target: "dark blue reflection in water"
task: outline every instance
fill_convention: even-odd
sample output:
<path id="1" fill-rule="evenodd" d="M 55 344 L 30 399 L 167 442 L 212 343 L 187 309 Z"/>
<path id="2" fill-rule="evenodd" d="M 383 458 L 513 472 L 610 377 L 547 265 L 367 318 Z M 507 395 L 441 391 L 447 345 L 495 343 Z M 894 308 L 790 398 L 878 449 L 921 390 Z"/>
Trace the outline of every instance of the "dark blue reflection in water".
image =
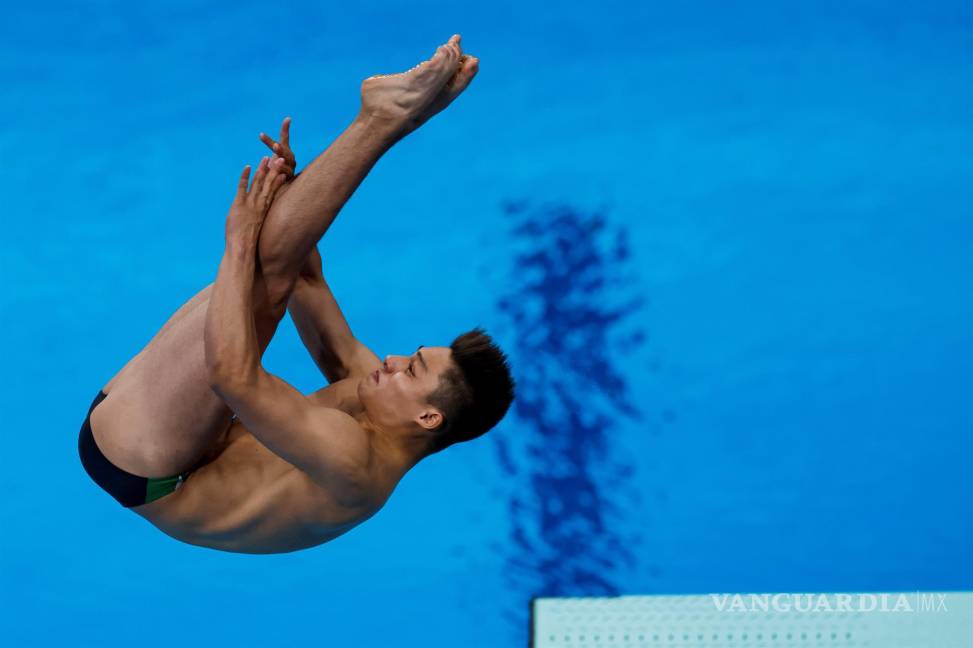
<path id="1" fill-rule="evenodd" d="M 640 416 L 629 396 L 623 370 L 612 361 L 635 352 L 646 336 L 632 316 L 643 304 L 629 271 L 630 252 L 625 229 L 610 226 L 603 211 L 588 213 L 563 205 L 534 207 L 522 202 L 503 205 L 509 219 L 513 262 L 499 306 L 512 330 L 510 351 L 517 359 L 517 395 L 513 409 L 518 420 L 511 433 L 497 440 L 500 464 L 511 479 L 509 501 L 511 537 L 503 551 L 509 583 L 519 595 L 610 595 L 618 593 L 617 578 L 621 569 L 634 565 L 637 536 L 627 514 L 638 502 L 629 480 L 634 464 L 613 449 L 613 438 L 625 418 Z M 516 596 L 518 609 L 525 609 L 522 596 Z"/>

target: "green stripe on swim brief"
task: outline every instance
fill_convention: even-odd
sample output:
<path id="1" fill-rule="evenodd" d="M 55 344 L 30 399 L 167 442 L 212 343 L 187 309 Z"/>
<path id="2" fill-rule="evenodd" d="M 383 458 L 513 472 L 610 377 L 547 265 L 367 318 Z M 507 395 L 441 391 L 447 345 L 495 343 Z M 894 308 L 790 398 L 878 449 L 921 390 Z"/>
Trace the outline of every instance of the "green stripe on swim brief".
<path id="1" fill-rule="evenodd" d="M 184 480 L 188 473 L 162 478 L 147 478 L 145 504 L 165 496 L 175 491 L 179 484 Z"/>

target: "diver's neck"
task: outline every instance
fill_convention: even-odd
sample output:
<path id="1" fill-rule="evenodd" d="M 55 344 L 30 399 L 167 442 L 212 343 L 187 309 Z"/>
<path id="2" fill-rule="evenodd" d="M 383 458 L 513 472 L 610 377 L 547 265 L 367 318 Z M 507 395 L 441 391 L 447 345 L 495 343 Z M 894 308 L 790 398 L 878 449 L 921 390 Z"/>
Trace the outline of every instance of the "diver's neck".
<path id="1" fill-rule="evenodd" d="M 420 461 L 431 453 L 430 449 L 431 441 L 428 435 L 414 429 L 409 429 L 383 426 L 374 422 L 369 419 L 365 411 L 356 419 L 369 437 L 373 449 L 383 457 L 403 466 L 404 470 L 409 470 Z"/>

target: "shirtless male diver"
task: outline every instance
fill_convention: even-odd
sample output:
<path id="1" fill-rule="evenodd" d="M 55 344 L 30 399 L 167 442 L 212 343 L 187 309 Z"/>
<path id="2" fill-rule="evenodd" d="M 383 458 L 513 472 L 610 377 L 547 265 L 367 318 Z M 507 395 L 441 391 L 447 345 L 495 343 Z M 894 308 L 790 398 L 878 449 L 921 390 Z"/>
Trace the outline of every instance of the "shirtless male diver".
<path id="1" fill-rule="evenodd" d="M 226 222 L 226 249 L 215 281 L 181 307 L 147 345 L 104 386 L 92 404 L 78 440 L 82 464 L 93 480 L 120 502 L 177 540 L 222 550 L 251 553 L 288 552 L 321 544 L 342 534 L 377 513 L 405 473 L 425 457 L 452 444 L 480 436 L 503 418 L 512 400 L 514 386 L 504 354 L 480 328 L 457 337 L 449 347 L 422 347 L 408 356 L 387 355 L 384 362 L 354 337 L 323 277 L 316 244 L 382 153 L 450 104 L 468 86 L 478 69 L 478 59 L 463 54 L 458 34 L 437 49 L 433 57 L 403 74 L 372 76 L 362 83 L 360 112 L 349 127 L 298 176 L 289 144 L 289 120 L 284 121 L 279 142 L 260 134 L 275 155 L 262 160 L 248 189 L 249 166 L 245 170 Z M 288 308 L 303 341 L 330 384 L 306 397 L 262 367 L 260 358 Z"/>

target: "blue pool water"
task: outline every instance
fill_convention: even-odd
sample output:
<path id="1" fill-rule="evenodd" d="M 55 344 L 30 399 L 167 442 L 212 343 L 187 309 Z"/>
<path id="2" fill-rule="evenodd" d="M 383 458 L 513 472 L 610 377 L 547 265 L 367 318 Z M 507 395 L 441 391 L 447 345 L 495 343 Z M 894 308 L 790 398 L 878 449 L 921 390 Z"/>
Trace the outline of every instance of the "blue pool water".
<path id="1" fill-rule="evenodd" d="M 973 389 L 973 119 L 973 9 L 959 1 L 910 8 L 860 0 L 841 3 L 587 3 L 376 4 L 158 3 L 25 4 L 8 9 L 0 47 L 4 166 L 3 305 L 2 599 L 3 645 L 358 645 L 477 646 L 524 645 L 526 601 L 535 594 L 973 589 L 970 393 Z M 508 349 L 523 391 L 511 415 L 489 437 L 423 461 L 377 517 L 331 544 L 286 556 L 235 556 L 178 544 L 119 507 L 89 481 L 76 459 L 76 433 L 93 394 L 189 296 L 216 276 L 226 212 L 238 169 L 263 154 L 256 136 L 292 114 L 296 156 L 305 164 L 356 114 L 358 83 L 370 74 L 408 69 L 457 30 L 482 69 L 467 95 L 382 159 L 321 244 L 326 275 L 358 336 L 382 355 L 442 343 L 481 323 Z M 324 385 L 288 320 L 267 354 L 268 368 L 306 392 Z"/>

